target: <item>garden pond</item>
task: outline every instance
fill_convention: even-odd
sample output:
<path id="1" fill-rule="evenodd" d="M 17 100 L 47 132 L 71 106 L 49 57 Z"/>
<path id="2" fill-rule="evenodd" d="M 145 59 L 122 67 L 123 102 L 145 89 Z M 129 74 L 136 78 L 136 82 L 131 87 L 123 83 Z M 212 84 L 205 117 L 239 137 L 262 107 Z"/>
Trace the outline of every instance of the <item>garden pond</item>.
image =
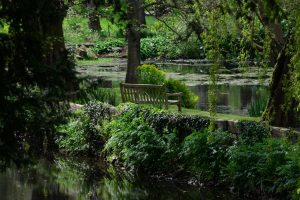
<path id="1" fill-rule="evenodd" d="M 8 169 L 4 172 L 0 173 L 0 200 L 63 200 L 88 199 L 92 200 L 101 199 L 114 199 L 118 200 L 127 199 L 166 199 L 170 200 L 174 199 L 215 199 L 230 200 L 238 199 L 228 192 L 220 190 L 203 189 L 185 184 L 176 183 L 170 180 L 161 181 L 131 174 L 119 173 L 112 167 L 107 166 L 103 163 L 96 162 L 91 163 L 81 160 L 79 161 L 69 160 L 62 158 L 58 158 L 53 161 L 40 160 L 38 164 L 18 170 L 15 168 Z"/>
<path id="2" fill-rule="evenodd" d="M 248 115 L 248 110 L 252 102 L 266 103 L 268 96 L 268 84 L 270 80 L 272 69 L 262 69 L 258 67 L 252 67 L 240 68 L 234 65 L 225 66 L 225 65 L 219 69 L 218 79 L 217 106 L 217 112 L 231 114 Z M 162 62 L 154 61 L 150 63 L 156 63 L 162 70 L 166 72 L 167 77 L 183 81 L 186 84 L 191 88 L 193 92 L 199 96 L 199 100 L 196 109 L 208 110 L 208 95 L 209 71 L 210 63 L 191 60 L 182 60 L 184 61 Z M 118 87 L 118 83 L 125 79 L 126 69 L 126 60 L 122 59 L 114 59 L 109 63 L 78 64 L 77 69 L 81 76 L 100 77 L 113 82 L 112 83 L 112 87 Z"/>

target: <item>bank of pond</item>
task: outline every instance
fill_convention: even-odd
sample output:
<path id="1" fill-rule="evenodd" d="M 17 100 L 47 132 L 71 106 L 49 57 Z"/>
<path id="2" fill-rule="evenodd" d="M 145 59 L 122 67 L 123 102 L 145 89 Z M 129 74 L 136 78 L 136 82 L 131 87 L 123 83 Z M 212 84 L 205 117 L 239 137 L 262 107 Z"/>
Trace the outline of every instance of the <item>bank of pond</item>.
<path id="1" fill-rule="evenodd" d="M 291 132 L 284 137 L 278 138 L 272 137 L 269 126 L 256 122 L 242 121 L 237 124 L 238 130 L 235 134 L 221 130 L 211 130 L 209 118 L 196 115 L 192 116 L 169 112 L 150 106 L 127 103 L 114 107 L 108 104 L 99 102 L 90 102 L 82 107 L 76 107 L 70 113 L 65 123 L 57 128 L 56 143 L 59 150 L 55 159 L 37 161 L 35 165 L 22 168 L 10 168 L 0 175 L 0 185 L 1 199 L 108 199 L 202 199 L 300 199 L 300 150 L 297 135 Z"/>

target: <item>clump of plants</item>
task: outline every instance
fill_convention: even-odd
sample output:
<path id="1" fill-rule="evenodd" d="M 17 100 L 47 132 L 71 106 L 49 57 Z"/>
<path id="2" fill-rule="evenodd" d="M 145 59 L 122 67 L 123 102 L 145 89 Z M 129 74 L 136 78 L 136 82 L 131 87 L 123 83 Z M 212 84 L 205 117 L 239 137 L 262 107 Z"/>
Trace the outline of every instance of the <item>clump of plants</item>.
<path id="1" fill-rule="evenodd" d="M 172 78 L 168 79 L 165 77 L 165 73 L 156 66 L 152 64 L 145 64 L 138 67 L 138 77 L 139 83 L 146 84 L 165 84 L 168 91 L 168 92 L 173 93 L 181 92 L 183 93 L 182 100 L 183 107 L 190 108 L 194 108 L 198 101 L 198 96 L 193 93 L 184 83 L 178 80 L 170 79 Z"/>
<path id="2" fill-rule="evenodd" d="M 228 152 L 229 147 L 234 144 L 235 138 L 231 133 L 225 132 L 221 130 L 217 130 L 212 132 L 208 131 L 208 129 L 204 129 L 203 131 L 196 131 L 184 139 L 180 155 L 184 162 L 186 168 L 198 177 L 199 180 L 204 181 L 211 181 L 218 182 L 222 179 L 223 173 L 224 168 L 227 166 L 229 157 Z"/>
<path id="3" fill-rule="evenodd" d="M 107 104 L 102 103 L 98 102 L 91 102 L 85 105 L 84 105 L 83 109 L 78 110 L 71 114 L 71 115 L 68 119 L 67 123 L 60 126 L 57 129 L 59 136 L 57 140 L 60 149 L 68 154 L 78 156 L 88 155 L 91 156 L 99 155 L 104 145 L 106 140 L 102 127 L 104 121 L 110 119 L 113 113 L 112 108 Z"/>
<path id="4" fill-rule="evenodd" d="M 164 170 L 171 166 L 175 168 L 178 167 L 178 154 L 180 149 L 180 145 L 181 136 L 179 136 L 181 131 L 180 128 L 185 128 L 185 131 L 191 131 L 195 129 L 200 130 L 208 126 L 207 119 L 199 120 L 198 121 L 191 116 L 190 120 L 181 116 L 176 117 L 175 115 L 147 106 L 142 106 L 130 103 L 119 105 L 118 110 L 119 115 L 114 120 L 107 124 L 105 129 L 109 138 L 105 146 L 105 148 L 110 160 L 116 159 L 124 163 L 127 167 L 148 170 Z"/>
<path id="5" fill-rule="evenodd" d="M 233 146 L 228 152 L 229 158 L 229 162 L 226 167 L 225 172 L 226 180 L 232 184 L 237 191 L 243 192 L 247 192 L 276 193 L 280 193 L 289 189 L 280 181 L 284 177 L 279 177 L 283 175 L 280 171 L 288 165 L 287 158 L 288 152 L 293 151 L 291 148 L 293 145 L 289 144 L 285 139 L 271 138 L 267 138 L 261 142 L 251 145 L 242 144 Z M 294 191 L 297 186 L 297 183 L 293 183 Z M 295 175 L 299 177 L 299 170 Z M 289 172 L 283 176 L 289 175 Z M 288 180 L 285 184 L 289 184 Z"/>
<path id="6" fill-rule="evenodd" d="M 261 142 L 266 138 L 270 137 L 271 136 L 271 132 L 269 127 L 268 127 L 263 124 L 258 123 L 254 122 L 242 121 L 238 123 L 239 135 L 239 142 L 244 144 L 251 145 Z"/>
<path id="7" fill-rule="evenodd" d="M 113 39 L 102 41 L 98 41 L 93 49 L 92 49 L 94 53 L 99 54 L 109 53 L 113 53 L 114 48 L 119 47 L 124 47 L 125 45 L 125 41 L 124 39 L 116 38 L 118 39 Z"/>
<path id="8" fill-rule="evenodd" d="M 263 113 L 267 105 L 268 98 L 267 97 L 263 97 L 259 99 L 259 100 L 251 102 L 249 106 L 248 107 L 248 113 L 250 117 L 258 117 L 262 116 Z"/>
<path id="9" fill-rule="evenodd" d="M 116 91 L 111 88 L 102 88 L 102 87 L 98 85 L 101 85 L 101 79 L 96 81 L 90 80 L 82 80 L 79 86 L 79 89 L 73 98 L 73 102 L 81 104 L 86 104 L 91 101 L 98 101 L 107 103 L 111 105 L 116 105 L 117 103 L 117 96 Z"/>
<path id="10" fill-rule="evenodd" d="M 172 93 L 181 92 L 183 93 L 182 100 L 183 106 L 187 108 L 194 108 L 198 101 L 199 97 L 192 92 L 184 83 L 178 80 L 175 80 L 170 78 L 165 81 L 165 84 L 168 90 L 168 92 Z"/>
<path id="11" fill-rule="evenodd" d="M 165 82 L 166 78 L 166 77 L 165 73 L 154 65 L 152 64 L 143 64 L 137 68 L 138 76 L 138 80 L 140 83 L 147 84 L 162 84 Z"/>

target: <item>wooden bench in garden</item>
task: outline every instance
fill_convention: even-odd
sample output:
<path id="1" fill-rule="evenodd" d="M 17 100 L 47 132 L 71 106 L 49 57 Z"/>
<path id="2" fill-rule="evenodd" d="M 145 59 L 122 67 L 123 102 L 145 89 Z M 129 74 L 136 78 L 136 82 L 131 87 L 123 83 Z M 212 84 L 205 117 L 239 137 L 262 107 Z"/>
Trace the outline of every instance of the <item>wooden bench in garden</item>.
<path id="1" fill-rule="evenodd" d="M 124 102 L 131 102 L 139 104 L 148 104 L 161 105 L 165 105 L 165 108 L 168 109 L 168 105 L 177 105 L 178 107 L 178 111 L 181 112 L 182 108 L 182 93 L 167 93 L 167 91 L 165 85 L 142 84 L 135 84 L 121 83 L 120 86 L 121 94 L 123 103 Z M 176 99 L 174 100 L 169 99 L 169 97 L 176 97 Z"/>

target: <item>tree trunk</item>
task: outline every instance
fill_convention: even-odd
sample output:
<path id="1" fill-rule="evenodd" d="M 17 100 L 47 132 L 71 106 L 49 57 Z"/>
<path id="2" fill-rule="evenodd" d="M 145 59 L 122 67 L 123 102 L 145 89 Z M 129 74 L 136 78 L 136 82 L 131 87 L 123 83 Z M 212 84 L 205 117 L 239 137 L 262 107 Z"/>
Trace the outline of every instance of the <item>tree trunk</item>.
<path id="1" fill-rule="evenodd" d="M 142 25 L 146 25 L 146 16 L 144 7 L 143 3 L 141 3 L 140 8 L 140 22 Z"/>
<path id="2" fill-rule="evenodd" d="M 257 15 L 259 19 L 264 26 L 269 29 L 271 35 L 272 41 L 272 51 L 270 56 L 274 58 L 276 54 L 278 54 L 277 59 L 273 73 L 272 80 L 270 84 L 270 95 L 265 112 L 263 113 L 262 120 L 268 122 L 270 125 L 282 127 L 299 127 L 299 113 L 295 110 L 295 106 L 297 102 L 296 99 L 289 95 L 289 90 L 288 85 L 291 81 L 292 67 L 290 66 L 291 60 L 291 56 L 288 52 L 288 48 L 286 47 L 288 42 L 286 38 L 291 38 L 289 37 L 284 37 L 283 29 L 281 23 L 279 23 L 283 20 L 279 17 L 282 16 L 278 13 L 270 15 L 269 10 L 278 10 L 277 7 L 278 6 L 273 0 L 268 4 L 264 4 L 263 1 L 257 0 L 255 2 L 257 6 Z"/>
<path id="3" fill-rule="evenodd" d="M 97 6 L 95 2 L 95 0 L 87 0 L 86 5 L 88 9 L 88 16 L 89 24 L 89 28 L 94 31 L 101 31 L 100 19 L 97 11 Z"/>
<path id="4" fill-rule="evenodd" d="M 289 93 L 287 86 L 291 78 L 291 69 L 290 64 L 291 56 L 287 55 L 285 49 L 279 54 L 278 58 L 272 78 L 272 81 L 270 85 L 270 95 L 265 112 L 263 113 L 262 120 L 267 122 L 271 125 L 282 127 L 299 127 L 299 113 L 295 110 L 296 100 L 292 98 L 288 98 L 292 95 L 287 94 Z"/>
<path id="5" fill-rule="evenodd" d="M 125 82 L 128 83 L 137 83 L 137 68 L 140 64 L 140 30 L 141 24 L 140 19 L 141 0 L 128 0 L 128 14 L 127 12 L 128 18 L 127 36 L 128 40 L 128 53 L 127 70 Z"/>

